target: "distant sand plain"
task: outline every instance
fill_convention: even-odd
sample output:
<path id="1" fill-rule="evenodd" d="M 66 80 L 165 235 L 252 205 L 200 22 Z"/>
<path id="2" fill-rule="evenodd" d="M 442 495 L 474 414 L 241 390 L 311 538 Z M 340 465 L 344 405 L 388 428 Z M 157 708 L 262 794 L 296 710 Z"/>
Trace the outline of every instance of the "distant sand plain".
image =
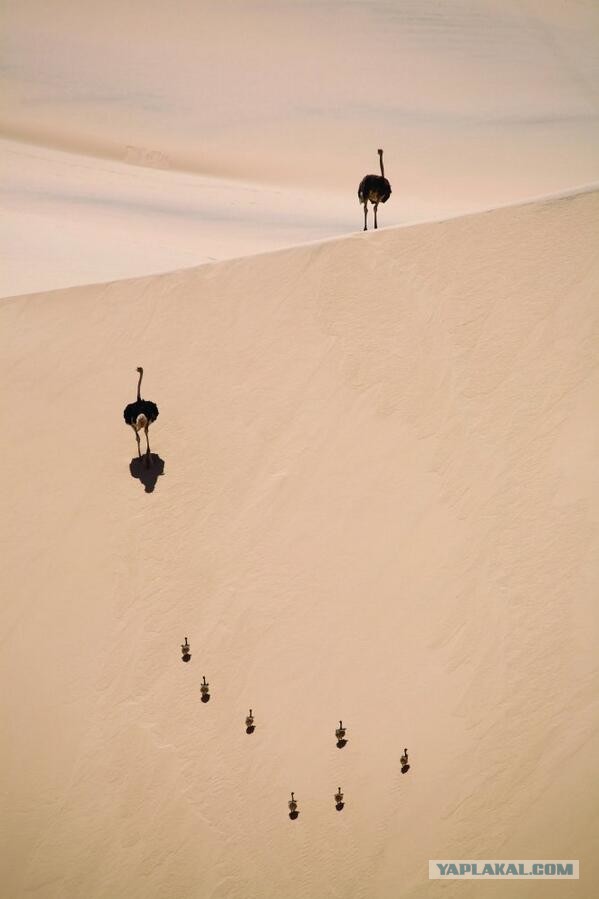
<path id="1" fill-rule="evenodd" d="M 186 0 L 170 4 L 135 0 L 84 4 L 70 0 L 28 0 L 4 5 L 0 119 L 2 186 L 0 296 L 176 269 L 352 232 L 362 225 L 355 189 L 361 177 L 377 167 L 376 148 L 384 147 L 394 194 L 381 216 L 381 225 L 395 225 L 462 214 L 599 182 L 599 8 L 594 1 L 565 3 L 552 0 L 391 0 L 223 0 L 219 4 Z"/>

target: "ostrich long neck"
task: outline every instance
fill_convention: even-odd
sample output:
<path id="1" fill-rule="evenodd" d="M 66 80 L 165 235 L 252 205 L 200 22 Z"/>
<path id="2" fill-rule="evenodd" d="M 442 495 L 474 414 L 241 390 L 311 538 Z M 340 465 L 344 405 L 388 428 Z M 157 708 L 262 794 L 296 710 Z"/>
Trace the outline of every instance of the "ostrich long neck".
<path id="1" fill-rule="evenodd" d="M 383 158 L 383 154 L 381 150 L 379 153 L 380 163 L 381 175 L 384 179 L 385 176 L 384 171 Z"/>
<path id="2" fill-rule="evenodd" d="M 140 369 L 139 373 L 139 377 L 137 389 L 137 401 L 141 401 L 141 396 L 140 392 L 141 384 L 143 376 L 143 369 Z"/>

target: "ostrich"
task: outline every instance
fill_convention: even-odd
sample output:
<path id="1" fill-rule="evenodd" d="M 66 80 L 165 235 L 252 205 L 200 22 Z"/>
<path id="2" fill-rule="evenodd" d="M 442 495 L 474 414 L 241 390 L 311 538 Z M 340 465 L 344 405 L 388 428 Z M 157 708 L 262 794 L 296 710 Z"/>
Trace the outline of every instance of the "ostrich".
<path id="1" fill-rule="evenodd" d="M 410 769 L 410 765 L 408 761 L 408 752 L 407 748 L 404 748 L 404 754 L 402 755 L 400 760 L 401 764 L 401 773 L 404 774 Z"/>
<path id="2" fill-rule="evenodd" d="M 337 743 L 336 744 L 338 748 L 343 748 L 347 744 L 347 740 L 345 738 L 346 732 L 346 728 L 344 728 L 341 719 L 339 723 L 339 727 L 335 731 L 335 735 L 337 739 Z"/>
<path id="3" fill-rule="evenodd" d="M 158 418 L 159 411 L 157 406 L 154 402 L 141 399 L 140 389 L 143 376 L 143 367 L 138 367 L 139 378 L 137 390 L 137 400 L 133 403 L 128 404 L 124 410 L 124 421 L 133 428 L 137 443 L 139 457 L 141 458 L 140 441 L 139 432 L 143 429 L 145 433 L 147 445 L 146 459 L 148 467 L 150 463 L 150 451 L 148 433 L 149 425 Z"/>
<path id="4" fill-rule="evenodd" d="M 345 736 L 347 730 L 343 727 L 341 719 L 339 723 L 339 729 L 338 727 L 335 731 L 335 735 L 338 740 L 343 740 Z"/>
<path id="5" fill-rule="evenodd" d="M 379 202 L 385 203 L 389 198 L 391 194 L 391 185 L 384 175 L 383 154 L 383 150 L 378 148 L 379 159 L 380 163 L 381 175 L 369 174 L 364 177 L 359 185 L 358 192 L 359 201 L 364 205 L 364 230 L 367 230 L 367 213 L 368 209 L 367 204 L 369 200 L 372 203 L 374 208 L 374 228 L 377 229 L 377 210 Z"/>

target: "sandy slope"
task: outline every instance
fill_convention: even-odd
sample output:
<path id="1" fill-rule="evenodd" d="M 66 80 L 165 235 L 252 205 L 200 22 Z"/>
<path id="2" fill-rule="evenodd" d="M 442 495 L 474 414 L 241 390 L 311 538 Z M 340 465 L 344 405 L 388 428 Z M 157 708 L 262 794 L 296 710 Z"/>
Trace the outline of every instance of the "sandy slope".
<path id="1" fill-rule="evenodd" d="M 94 157 L 14 142 L 0 140 L 0 164 L 5 180 L 0 192 L 4 213 L 0 226 L 0 297 L 142 274 L 157 273 L 325 238 L 360 227 L 361 213 L 354 190 L 340 196 L 330 192 L 325 201 L 319 192 L 216 178 Z"/>
<path id="2" fill-rule="evenodd" d="M 427 882 L 429 857 L 580 858 L 584 877 L 579 884 L 519 884 L 521 897 L 590 897 L 597 892 L 597 864 L 592 838 L 596 809 L 595 661 L 599 478 L 597 252 L 599 193 L 337 241 L 167 275 L 17 298 L 1 305 L 4 597 L 2 670 L 9 740 L 3 745 L 3 892 L 12 899 L 104 899 L 374 897 L 482 896 L 485 887 Z M 147 367 L 143 393 L 161 406 L 151 442 L 166 466 L 151 494 L 129 473 L 134 444 L 120 411 L 134 397 L 136 364 Z M 349 727 L 349 746 L 338 752 L 332 731 L 341 716 Z M 301 817 L 292 824 L 285 813 L 290 789 L 299 798 Z M 258 718 L 256 734 L 246 737 L 242 721 L 250 705 Z M 402 778 L 398 762 L 404 744 L 411 750 L 412 771 Z M 346 792 L 347 808 L 338 815 L 332 801 L 338 784 Z M 198 702 L 202 674 L 213 686 L 210 704 Z M 189 635 L 193 661 L 182 665 L 178 646 Z"/>
<path id="3" fill-rule="evenodd" d="M 0 63 L 0 154 L 2 218 L 0 296 L 158 272 L 350 232 L 362 226 L 355 191 L 361 177 L 377 166 L 376 147 L 384 146 L 394 192 L 381 217 L 385 225 L 410 223 L 511 203 L 599 181 L 599 8 L 594 0 L 391 0 L 174 0 L 170 3 L 112 0 L 86 5 L 77 0 L 26 0 L 4 4 L 0 12 L 3 41 Z"/>

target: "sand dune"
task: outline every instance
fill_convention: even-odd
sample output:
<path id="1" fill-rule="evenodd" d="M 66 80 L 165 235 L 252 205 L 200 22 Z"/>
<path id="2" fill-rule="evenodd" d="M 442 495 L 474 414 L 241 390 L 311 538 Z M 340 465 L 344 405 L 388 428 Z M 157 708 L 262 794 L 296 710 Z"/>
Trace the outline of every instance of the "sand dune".
<path id="1" fill-rule="evenodd" d="M 411 184 L 416 153 L 426 156 L 427 181 L 455 191 L 458 165 L 467 177 L 475 160 L 499 178 L 506 162 L 510 178 L 537 180 L 531 159 L 503 159 L 502 144 L 510 157 L 534 142 L 538 157 L 536 170 L 564 166 L 562 139 L 571 144 L 570 167 L 584 160 L 581 138 L 598 137 L 599 90 L 596 48 L 599 20 L 596 4 L 589 0 L 566 5 L 552 0 L 462 0 L 450 5 L 432 0 L 291 0 L 278 4 L 254 0 L 226 0 L 218 5 L 181 0 L 171 6 L 114 0 L 86 9 L 73 0 L 32 0 L 5 9 L 6 43 L 2 82 L 5 98 L 3 126 L 6 135 L 62 148 L 126 159 L 131 149 L 154 156 L 159 164 L 212 175 L 341 190 L 356 180 L 355 162 L 384 139 L 401 164 L 403 184 Z M 592 179 L 581 174 L 573 183 Z M 495 158 L 486 160 L 482 147 Z"/>
<path id="2" fill-rule="evenodd" d="M 560 898 L 595 896 L 598 870 L 592 835 L 596 804 L 595 660 L 598 526 L 597 307 L 599 193 L 337 240 L 158 276 L 9 299 L 0 304 L 4 497 L 3 676 L 8 737 L 3 753 L 3 892 L 14 899 L 218 897 L 352 897 L 481 896 L 480 885 L 428 883 L 428 858 L 580 858 L 582 880 L 558 886 Z M 129 471 L 136 444 L 120 413 L 134 396 L 137 364 L 145 365 L 144 394 L 161 407 L 150 438 L 165 468 L 150 494 Z M 339 718 L 347 724 L 349 744 L 337 751 L 332 733 Z M 546 899 L 547 885 L 529 881 L 519 894 Z M 290 823 L 285 804 L 294 789 L 301 817 Z M 202 674 L 211 682 L 211 703 L 198 702 Z M 178 645 L 189 635 L 193 660 L 182 665 Z M 413 769 L 402 777 L 398 759 L 408 745 Z M 332 795 L 341 784 L 347 807 L 337 814 Z M 243 721 L 252 706 L 257 730 L 247 737 Z"/>
<path id="3" fill-rule="evenodd" d="M 149 165 L 116 161 L 0 140 L 0 161 L 8 182 L 2 192 L 6 216 L 0 226 L 2 253 L 1 296 L 151 273 L 264 251 L 332 236 L 359 224 L 361 216 L 354 190 L 343 197 L 330 193 L 324 202 L 319 192 L 207 177 L 189 173 L 162 170 Z"/>
<path id="4" fill-rule="evenodd" d="M 395 0 L 285 0 L 223 0 L 218 4 L 186 0 L 170 4 L 115 0 L 91 5 L 67 0 L 5 4 L 0 84 L 4 103 L 0 120 L 3 218 L 0 296 L 159 272 L 352 232 L 362 225 L 355 192 L 361 177 L 377 165 L 376 147 L 384 146 L 394 194 L 381 219 L 386 226 L 463 214 L 599 182 L 599 14 L 594 0 L 563 3 L 550 0 Z"/>

